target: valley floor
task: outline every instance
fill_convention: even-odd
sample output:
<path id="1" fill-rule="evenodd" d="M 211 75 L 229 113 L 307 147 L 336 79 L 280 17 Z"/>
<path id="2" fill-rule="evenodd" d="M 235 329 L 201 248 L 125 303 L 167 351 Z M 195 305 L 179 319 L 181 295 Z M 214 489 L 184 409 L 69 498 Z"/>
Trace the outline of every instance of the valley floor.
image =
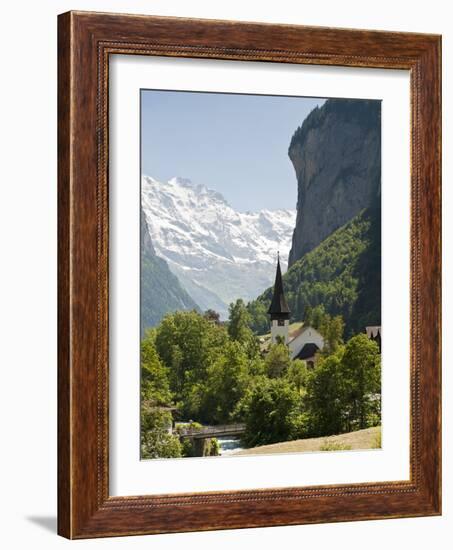
<path id="1" fill-rule="evenodd" d="M 376 448 L 381 427 L 379 426 L 344 434 L 317 438 L 295 440 L 291 441 L 260 446 L 248 449 L 244 449 L 235 453 L 235 456 L 263 454 L 273 454 L 299 452 L 313 452 L 320 451 L 327 445 L 343 445 L 348 447 L 348 450 L 359 450 Z"/>

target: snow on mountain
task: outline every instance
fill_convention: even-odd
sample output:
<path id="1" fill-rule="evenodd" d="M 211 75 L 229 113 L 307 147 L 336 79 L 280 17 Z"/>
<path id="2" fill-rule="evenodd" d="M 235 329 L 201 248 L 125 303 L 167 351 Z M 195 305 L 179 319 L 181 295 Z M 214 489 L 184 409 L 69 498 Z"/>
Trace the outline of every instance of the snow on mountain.
<path id="1" fill-rule="evenodd" d="M 211 308 L 220 312 L 223 318 L 227 317 L 228 304 L 240 297 L 247 301 L 255 298 L 273 283 L 277 253 L 279 249 L 283 266 L 286 267 L 296 216 L 296 210 L 263 210 L 256 212 L 237 212 L 231 207 L 220 193 L 182 178 L 174 178 L 167 182 L 160 182 L 145 175 L 142 179 L 142 203 L 150 233 L 157 255 L 166 260 L 170 268 L 178 277 L 181 283 L 202 310 Z"/>

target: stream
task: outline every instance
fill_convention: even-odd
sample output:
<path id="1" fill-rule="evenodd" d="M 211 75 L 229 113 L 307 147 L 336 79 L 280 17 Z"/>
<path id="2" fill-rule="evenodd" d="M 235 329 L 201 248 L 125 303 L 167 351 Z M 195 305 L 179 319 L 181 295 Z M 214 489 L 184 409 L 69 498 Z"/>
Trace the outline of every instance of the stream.
<path id="1" fill-rule="evenodd" d="M 217 438 L 220 446 L 220 456 L 224 456 L 233 454 L 243 449 L 241 442 L 239 437 L 229 436 L 225 436 L 223 437 L 221 436 Z"/>

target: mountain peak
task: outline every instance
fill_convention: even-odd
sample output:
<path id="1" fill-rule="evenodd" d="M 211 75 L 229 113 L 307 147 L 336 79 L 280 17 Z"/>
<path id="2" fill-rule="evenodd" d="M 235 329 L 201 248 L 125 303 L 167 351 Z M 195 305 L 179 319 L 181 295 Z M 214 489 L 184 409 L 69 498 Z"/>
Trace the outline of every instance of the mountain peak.
<path id="1" fill-rule="evenodd" d="M 181 186 L 184 187 L 191 188 L 195 188 L 196 184 L 193 183 L 191 179 L 183 177 L 177 176 L 173 176 L 168 182 L 168 183 Z"/>
<path id="2" fill-rule="evenodd" d="M 150 176 L 143 176 L 144 187 L 155 193 L 161 193 L 170 196 L 179 200 L 202 202 L 209 201 L 213 201 L 229 207 L 229 204 L 221 193 L 202 184 L 193 182 L 191 179 L 178 176 L 173 177 L 166 182 L 162 182 Z"/>
<path id="3" fill-rule="evenodd" d="M 286 266 L 295 220 L 295 210 L 266 210 L 254 212 L 238 212 L 231 207 L 220 193 L 201 184 L 195 184 L 187 178 L 176 177 L 164 183 L 144 175 L 142 189 L 142 203 L 151 236 L 157 255 L 166 260 L 169 266 L 202 309 L 214 308 L 226 317 L 229 303 L 238 298 L 249 300 L 260 294 L 272 281 L 274 274 L 275 252 L 278 248 L 282 253 L 282 267 Z"/>

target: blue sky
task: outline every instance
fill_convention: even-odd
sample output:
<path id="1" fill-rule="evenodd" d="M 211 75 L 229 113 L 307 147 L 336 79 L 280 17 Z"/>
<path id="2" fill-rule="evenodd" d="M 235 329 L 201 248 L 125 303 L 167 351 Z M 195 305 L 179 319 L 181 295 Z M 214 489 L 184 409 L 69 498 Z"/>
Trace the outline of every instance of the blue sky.
<path id="1" fill-rule="evenodd" d="M 313 108 L 324 103 L 324 99 L 296 97 L 142 90 L 142 173 L 164 182 L 175 176 L 185 177 L 219 191 L 235 209 L 240 211 L 285 208 L 295 208 L 297 199 L 297 185 L 295 173 L 287 153 L 291 136 Z"/>

